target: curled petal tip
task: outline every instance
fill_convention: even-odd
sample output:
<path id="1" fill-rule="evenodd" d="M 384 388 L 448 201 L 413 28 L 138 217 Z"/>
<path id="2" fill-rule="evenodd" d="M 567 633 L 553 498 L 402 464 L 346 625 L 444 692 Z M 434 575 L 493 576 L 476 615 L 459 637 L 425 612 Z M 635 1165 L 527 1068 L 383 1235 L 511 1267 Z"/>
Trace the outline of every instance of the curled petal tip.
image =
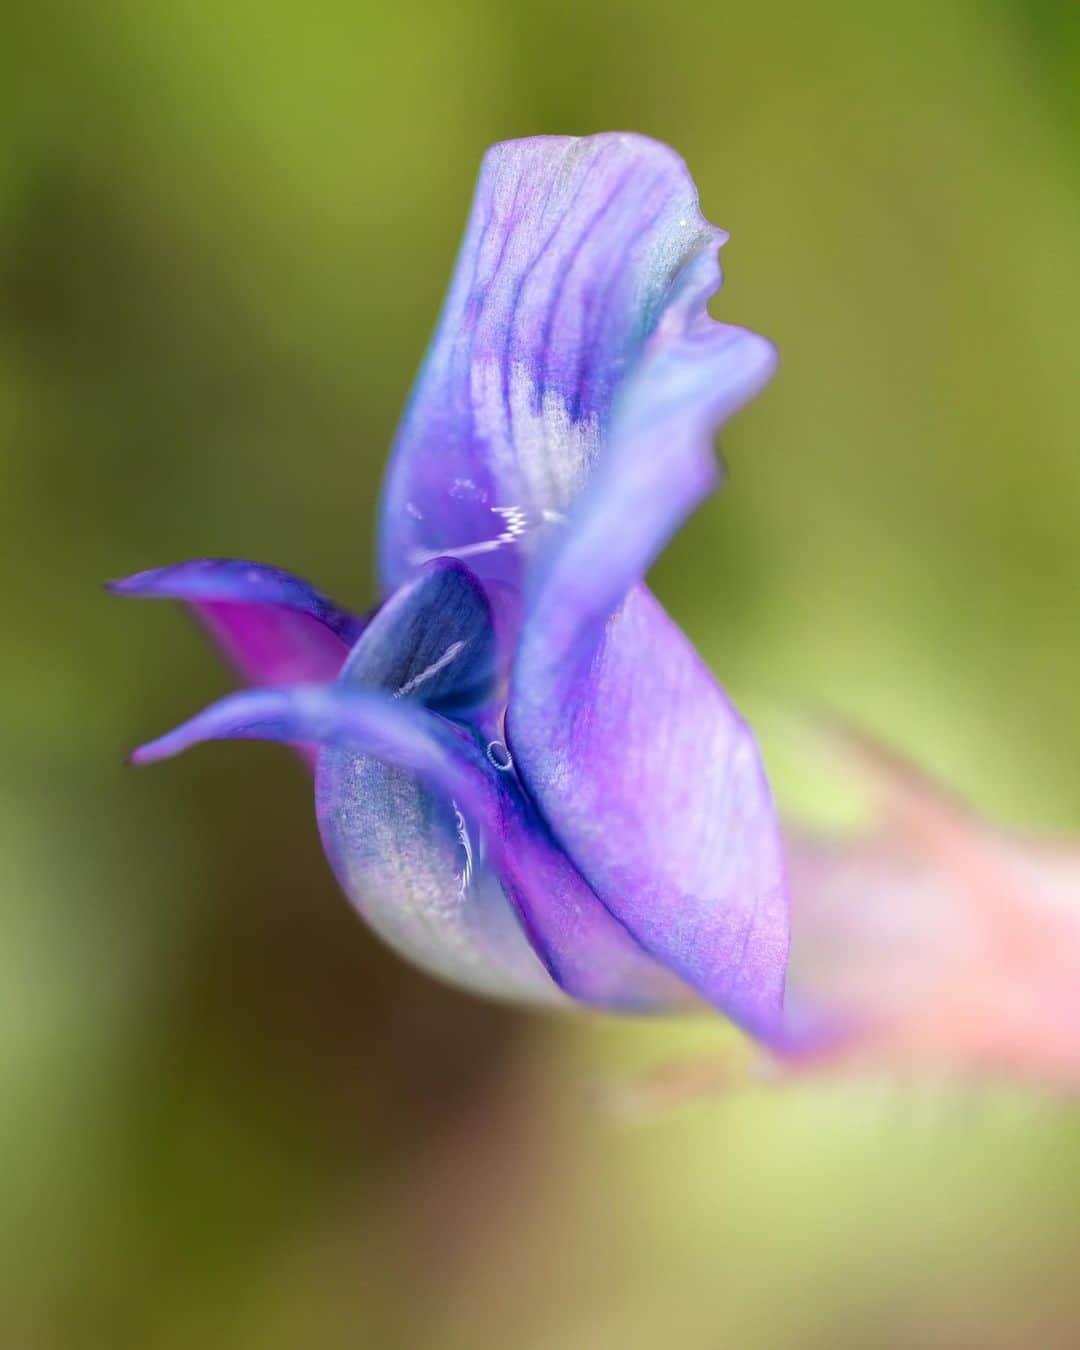
<path id="1" fill-rule="evenodd" d="M 435 338 L 399 434 L 383 501 L 382 567 L 389 590 L 400 584 L 420 560 L 446 551 L 469 559 L 483 577 L 520 585 L 522 568 L 549 536 L 539 524 L 564 516 L 601 461 L 611 458 L 609 440 L 635 433 L 635 459 L 667 447 L 691 442 L 695 487 L 707 476 L 695 460 L 712 456 L 712 431 L 766 383 L 775 357 L 769 344 L 712 320 L 704 306 L 722 282 L 717 252 L 727 236 L 702 216 L 695 185 L 681 157 L 662 143 L 628 132 L 584 137 L 549 136 L 498 143 L 485 156 L 458 265 Z M 701 493 L 680 494 L 671 528 L 691 506 Z M 685 476 L 678 462 L 664 470 L 665 482 Z"/>
<path id="2" fill-rule="evenodd" d="M 153 591 L 147 588 L 152 585 L 155 575 L 155 570 L 150 570 L 127 575 L 122 577 L 108 579 L 101 583 L 103 589 L 110 594 L 124 597 L 129 596 L 138 597 L 148 593 L 152 595 Z"/>
<path id="3" fill-rule="evenodd" d="M 127 766 L 138 767 L 172 757 L 183 747 L 171 746 L 167 743 L 177 734 L 173 732 L 137 747 L 130 751 L 125 757 L 124 762 Z"/>
<path id="4" fill-rule="evenodd" d="M 169 568 L 155 568 L 141 571 L 116 578 L 107 579 L 103 584 L 104 589 L 112 594 L 129 595 L 154 594 L 156 584 L 173 569 Z"/>

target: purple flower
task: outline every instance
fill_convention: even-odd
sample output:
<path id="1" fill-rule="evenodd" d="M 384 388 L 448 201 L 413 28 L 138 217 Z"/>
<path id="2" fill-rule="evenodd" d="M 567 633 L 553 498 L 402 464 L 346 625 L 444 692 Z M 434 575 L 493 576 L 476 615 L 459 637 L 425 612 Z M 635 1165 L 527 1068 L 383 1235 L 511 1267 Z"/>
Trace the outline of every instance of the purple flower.
<path id="1" fill-rule="evenodd" d="M 643 575 L 681 522 L 720 481 L 711 443 L 717 428 L 768 382 L 776 358 L 764 338 L 710 319 L 705 304 L 721 284 L 716 252 L 726 236 L 701 217 L 692 178 L 672 150 L 638 135 L 608 134 L 584 138 L 544 137 L 497 145 L 486 154 L 449 296 L 397 439 L 385 488 L 379 545 L 382 603 L 366 620 L 347 613 L 305 582 L 269 566 L 202 559 L 118 581 L 117 593 L 183 600 L 198 614 L 251 689 L 231 695 L 133 756 L 138 763 L 164 758 L 205 739 L 250 738 L 295 742 L 315 763 L 317 816 L 327 855 L 351 902 L 393 947 L 427 969 L 484 993 L 627 1010 L 661 1008 L 703 998 L 756 1035 L 776 1040 L 788 950 L 788 917 L 778 824 L 754 739 L 690 644 L 643 583 Z"/>

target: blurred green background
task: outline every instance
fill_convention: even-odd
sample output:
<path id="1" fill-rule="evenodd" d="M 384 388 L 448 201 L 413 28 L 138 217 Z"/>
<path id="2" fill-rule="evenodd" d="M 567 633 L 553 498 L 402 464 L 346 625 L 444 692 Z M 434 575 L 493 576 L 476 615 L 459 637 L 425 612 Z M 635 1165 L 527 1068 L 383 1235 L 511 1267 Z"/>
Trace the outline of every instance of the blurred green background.
<path id="1" fill-rule="evenodd" d="M 0 854 L 0 1340 L 5 1347 L 436 1347 L 440 1350 L 1076 1345 L 1080 1119 L 1062 1105 L 1013 1093 L 875 1083 L 734 1086 L 717 1098 L 628 1124 L 601 1107 L 602 1092 L 641 1066 L 734 1046 L 725 1028 L 538 1017 L 472 1001 L 416 975 L 382 950 L 338 895 L 321 856 L 304 772 L 273 746 L 216 746 L 138 775 L 121 767 L 123 750 L 194 711 L 227 685 L 212 653 L 172 608 L 108 601 L 101 579 L 200 554 L 247 556 L 293 568 L 360 608 L 370 600 L 376 491 L 396 420 L 440 303 L 482 149 L 496 139 L 545 131 L 640 130 L 672 142 L 690 162 L 708 215 L 732 231 L 719 313 L 772 335 L 784 357 L 779 379 L 724 437 L 732 477 L 661 562 L 655 585 L 761 729 L 783 795 L 806 788 L 785 765 L 782 708 L 826 703 L 890 738 L 1002 819 L 1080 831 L 1080 457 L 1080 82 L 1080 8 L 1066 0 L 913 0 L 903 5 L 691 0 L 556 3 L 104 0 L 82 5 L 15 0 L 0 36 L 0 531 L 5 597 Z"/>

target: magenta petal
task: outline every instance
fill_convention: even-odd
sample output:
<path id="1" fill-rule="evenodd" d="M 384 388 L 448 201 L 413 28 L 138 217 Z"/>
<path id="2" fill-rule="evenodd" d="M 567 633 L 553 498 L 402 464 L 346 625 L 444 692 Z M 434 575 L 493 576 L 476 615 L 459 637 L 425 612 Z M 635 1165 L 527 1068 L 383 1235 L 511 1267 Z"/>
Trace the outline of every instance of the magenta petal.
<path id="1" fill-rule="evenodd" d="M 189 605 L 243 681 L 252 684 L 334 680 L 350 647 L 364 627 L 364 620 L 343 610 L 308 583 L 280 569 L 240 560 L 200 559 L 147 571 L 109 584 L 115 595 L 178 600 Z"/>

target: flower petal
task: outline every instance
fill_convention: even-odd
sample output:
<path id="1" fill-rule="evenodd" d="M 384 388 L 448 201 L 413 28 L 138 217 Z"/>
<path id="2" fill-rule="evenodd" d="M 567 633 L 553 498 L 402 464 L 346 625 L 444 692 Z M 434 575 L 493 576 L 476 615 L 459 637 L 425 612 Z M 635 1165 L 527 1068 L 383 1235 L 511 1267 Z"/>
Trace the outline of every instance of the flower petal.
<path id="1" fill-rule="evenodd" d="M 440 558 L 426 564 L 382 606 L 351 653 L 341 676 L 354 686 L 384 689 L 396 698 L 409 698 L 450 715 L 476 709 L 492 698 L 498 677 L 496 636 L 490 605 L 482 586 L 467 566 L 451 558 Z"/>
<path id="2" fill-rule="evenodd" d="M 756 334 L 714 322 L 703 307 L 720 279 L 713 259 L 701 259 L 684 279 L 680 302 L 673 304 L 616 404 L 608 442 L 592 479 L 534 569 L 528 594 L 525 662 L 587 666 L 604 636 L 605 624 L 683 522 L 721 480 L 713 443 L 717 429 L 765 386 L 776 364 L 772 346 Z"/>
<path id="3" fill-rule="evenodd" d="M 423 876 L 424 912 L 454 910 L 474 877 L 483 886 L 492 867 L 519 913 L 537 953 L 558 984 L 575 998 L 608 1007 L 646 1007 L 686 1000 L 687 991 L 647 957 L 597 899 L 553 841 L 521 789 L 502 740 L 498 706 L 480 708 L 482 694 L 491 692 L 496 646 L 487 594 L 473 573 L 461 562 L 443 557 L 426 565 L 383 606 L 351 653 L 340 682 L 354 689 L 380 687 L 395 696 L 421 699 L 451 714 L 470 704 L 470 723 L 482 732 L 480 763 L 492 790 L 488 798 L 467 797 L 465 789 L 436 785 L 401 766 L 343 750 L 326 750 L 319 761 L 318 791 L 324 838 L 342 884 L 356 905 L 381 932 L 396 929 L 416 904 L 412 894 Z M 402 838 L 417 841 L 409 856 L 410 884 L 386 873 L 387 861 L 399 858 Z M 469 825 L 479 826 L 487 857 L 483 861 L 469 843 Z M 444 829 L 433 833 L 430 821 L 442 814 Z"/>
<path id="4" fill-rule="evenodd" d="M 653 959 L 593 891 L 549 833 L 513 772 L 507 772 L 500 785 L 500 821 L 495 858 L 505 888 L 515 903 L 536 951 L 559 986 L 578 1001 L 611 1011 L 644 1012 L 688 1007 L 694 1000 L 691 989 L 664 965 Z"/>
<path id="5" fill-rule="evenodd" d="M 485 156 L 451 290 L 399 435 L 384 495 L 381 549 L 383 580 L 391 590 L 419 563 L 444 552 L 468 559 L 484 580 L 521 581 L 522 547 L 535 541 L 539 528 L 562 516 L 585 484 L 607 440 L 615 398 L 652 340 L 681 342 L 688 322 L 709 324 L 697 295 L 720 284 L 715 252 L 726 236 L 700 216 L 694 184 L 680 158 L 667 147 L 641 136 L 613 133 L 584 138 L 540 137 L 496 145 Z M 661 394 L 674 395 L 686 372 L 680 365 Z"/>
<path id="6" fill-rule="evenodd" d="M 463 734 L 433 712 L 378 691 L 323 685 L 243 691 L 226 697 L 180 727 L 133 753 L 133 763 L 148 763 L 180 753 L 200 741 L 216 739 L 259 739 L 324 746 L 317 782 L 317 810 L 327 855 L 347 895 L 382 938 L 416 964 L 450 981 L 488 995 L 551 1001 L 559 992 L 531 948 L 493 872 L 483 864 L 480 840 L 471 838 L 463 811 L 490 810 L 487 781 Z"/>
<path id="7" fill-rule="evenodd" d="M 558 998 L 557 984 L 574 996 L 605 1007 L 643 1009 L 687 1002 L 687 992 L 648 958 L 594 897 L 547 835 L 517 787 L 511 768 L 499 771 L 463 731 L 434 713 L 383 693 L 340 685 L 250 690 L 226 697 L 179 728 L 134 752 L 133 762 L 143 764 L 170 757 L 205 739 L 259 739 L 324 745 L 317 783 L 318 814 L 327 854 L 347 894 L 382 937 L 414 962 L 452 981 L 488 994 L 548 1001 Z M 543 963 L 527 942 L 515 905 Z"/>
<path id="8" fill-rule="evenodd" d="M 384 604 L 352 650 L 331 697 L 338 712 L 329 733 L 321 736 L 316 779 L 316 804 L 324 848 L 343 890 L 367 922 L 398 951 L 432 973 L 490 995 L 552 999 L 557 991 L 534 954 L 475 833 L 477 814 L 489 812 L 488 780 L 495 773 L 464 730 L 409 705 L 442 698 L 450 707 L 480 700 L 492 687 L 495 648 L 488 600 L 476 579 L 462 563 L 440 558 L 426 565 Z M 409 710 L 414 730 L 408 756 L 394 755 L 380 741 L 379 706 L 399 722 L 398 711 Z M 369 708 L 377 721 L 365 720 Z"/>
<path id="9" fill-rule="evenodd" d="M 766 384 L 776 363 L 771 344 L 751 333 L 714 322 L 704 306 L 720 282 L 714 241 L 692 254 L 670 281 L 663 308 L 614 398 L 604 446 L 590 480 L 534 564 L 512 682 L 508 729 L 523 780 L 565 848 L 605 904 L 650 951 L 735 1020 L 759 1034 L 777 1038 L 788 942 L 785 879 L 774 808 L 753 737 L 675 625 L 639 581 L 680 523 L 720 479 L 711 443 L 717 427 Z"/>
<path id="10" fill-rule="evenodd" d="M 687 169 L 669 149 L 640 137 L 613 135 L 588 138 L 542 138 L 496 146 L 485 159 L 454 282 L 399 439 L 385 494 L 381 559 L 385 581 L 392 586 L 435 551 L 466 557 L 485 581 L 526 587 L 527 614 L 512 687 L 508 726 L 526 785 L 559 840 L 601 899 L 647 950 L 748 1027 L 774 1027 L 781 999 L 788 937 L 783 877 L 773 808 L 752 738 L 678 632 L 644 589 L 635 590 L 615 625 L 607 622 L 682 519 L 719 480 L 710 442 L 716 426 L 766 383 L 775 361 L 764 339 L 711 321 L 704 305 L 721 280 L 715 252 L 725 236 L 702 218 Z"/>
<path id="11" fill-rule="evenodd" d="M 349 649 L 364 627 L 364 620 L 345 611 L 305 581 L 277 568 L 240 560 L 200 559 L 146 571 L 109 584 L 109 589 L 118 595 L 179 600 L 189 605 L 243 681 L 254 684 L 334 680 Z"/>
<path id="12" fill-rule="evenodd" d="M 443 711 L 469 710 L 472 724 L 497 723 L 477 705 L 492 688 L 495 643 L 486 593 L 463 563 L 444 558 L 428 564 L 378 612 L 352 650 L 336 685 L 250 691 L 223 701 L 134 755 L 138 764 L 176 753 L 203 739 L 256 738 L 318 745 L 317 808 L 326 851 L 348 896 L 376 930 L 407 957 L 450 979 L 488 993 L 552 1000 L 559 986 L 578 999 L 608 1007 L 644 1008 L 686 1001 L 689 992 L 647 956 L 588 888 L 551 838 L 521 789 L 502 741 L 488 741 L 429 710 L 434 703 Z"/>
<path id="13" fill-rule="evenodd" d="M 607 625 L 600 644 L 569 662 L 544 646 L 544 631 L 527 623 L 508 716 L 509 739 L 523 780 L 565 849 L 601 900 L 646 950 L 742 1026 L 760 1036 L 777 1039 L 788 943 L 788 924 L 783 863 L 773 805 L 754 739 L 683 635 L 644 586 L 636 586 Z"/>

